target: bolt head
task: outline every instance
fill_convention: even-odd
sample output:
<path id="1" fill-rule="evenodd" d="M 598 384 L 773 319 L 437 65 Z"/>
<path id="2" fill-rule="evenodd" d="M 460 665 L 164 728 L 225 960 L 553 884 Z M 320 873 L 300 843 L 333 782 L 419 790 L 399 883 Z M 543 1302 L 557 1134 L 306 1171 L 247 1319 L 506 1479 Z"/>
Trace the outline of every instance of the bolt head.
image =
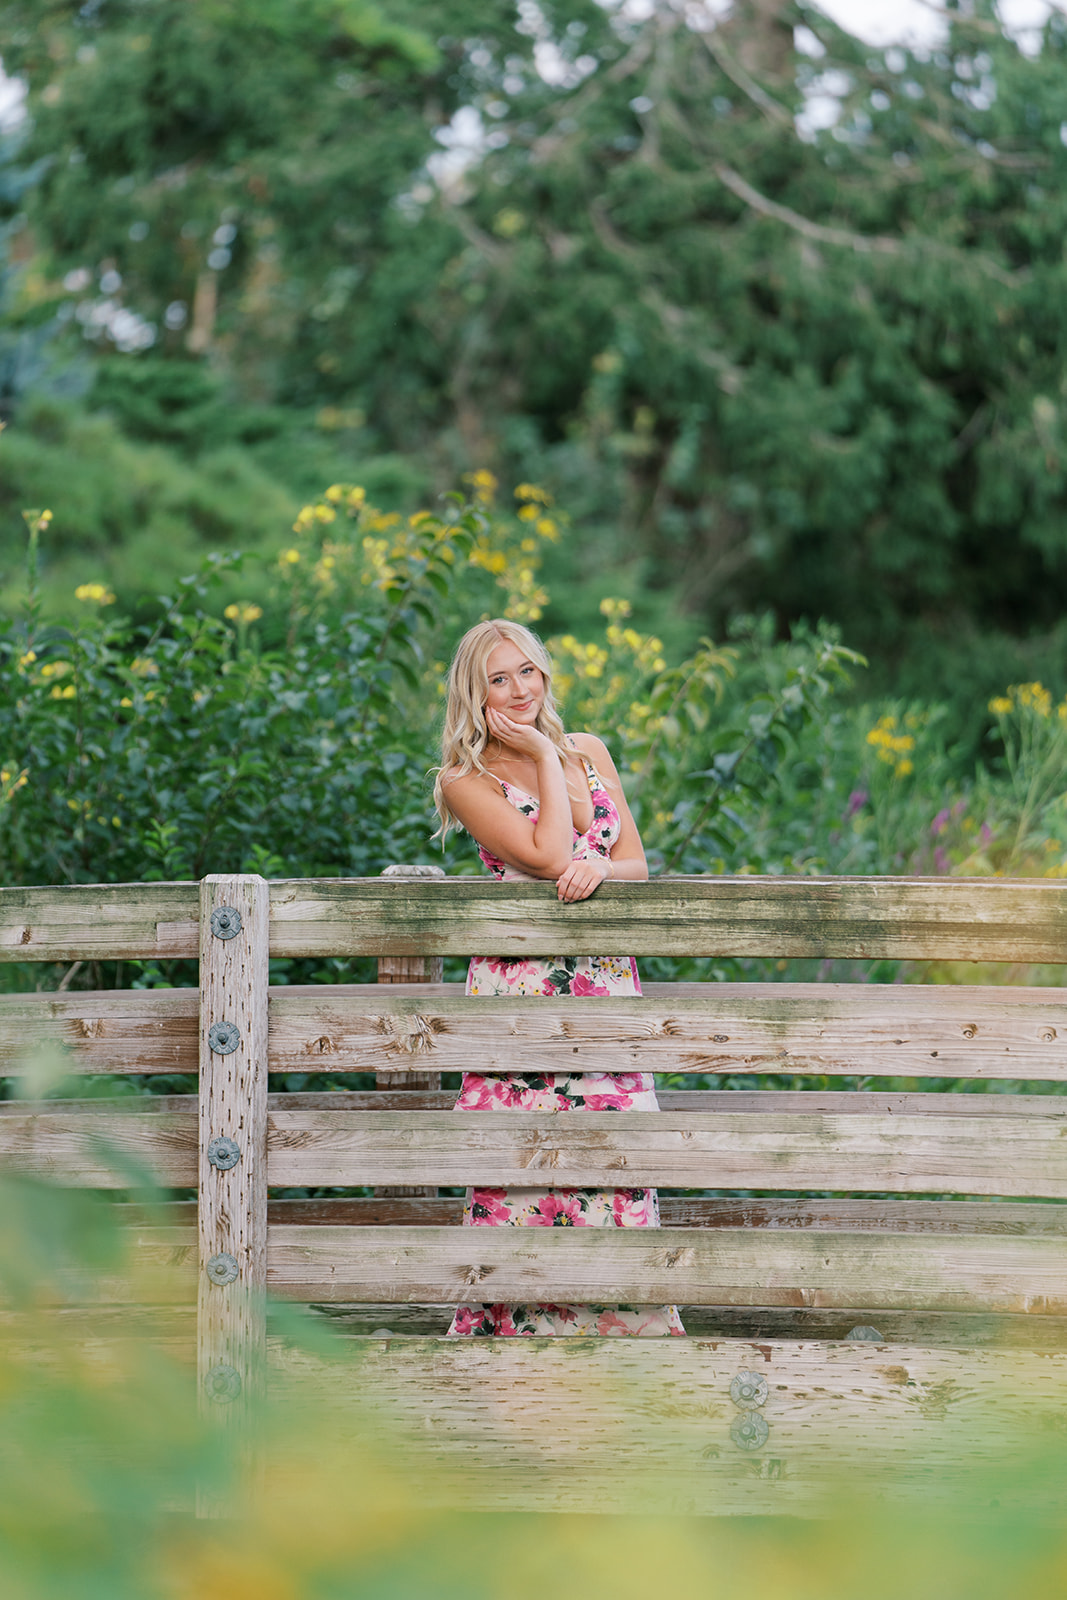
<path id="1" fill-rule="evenodd" d="M 211 1025 L 208 1032 L 208 1045 L 213 1053 L 225 1055 L 231 1053 L 237 1049 L 241 1042 L 241 1032 L 233 1022 L 221 1021 Z"/>
<path id="2" fill-rule="evenodd" d="M 229 940 L 237 936 L 242 931 L 242 918 L 238 909 L 230 906 L 215 907 L 210 916 L 210 925 L 212 934 L 222 940 Z"/>
<path id="3" fill-rule="evenodd" d="M 220 1363 L 211 1368 L 204 1376 L 204 1388 L 209 1398 L 216 1403 L 223 1404 L 230 1403 L 241 1394 L 242 1382 L 239 1372 L 231 1365 Z"/>
<path id="4" fill-rule="evenodd" d="M 769 1390 L 766 1380 L 761 1374 L 751 1371 L 741 1371 L 732 1380 L 730 1386 L 731 1401 L 741 1410 L 750 1410 L 760 1407 L 766 1402 Z"/>
<path id="5" fill-rule="evenodd" d="M 240 1159 L 241 1153 L 240 1148 L 235 1141 L 227 1137 L 216 1137 L 210 1141 L 207 1151 L 208 1162 L 218 1170 L 223 1171 L 229 1170 L 235 1166 Z"/>
<path id="6" fill-rule="evenodd" d="M 737 1418 L 732 1425 L 730 1431 L 731 1439 L 738 1448 L 754 1451 L 760 1449 L 766 1442 L 769 1435 L 769 1427 L 764 1417 L 757 1412 L 746 1412 Z"/>
<path id="7" fill-rule="evenodd" d="M 206 1264 L 205 1271 L 210 1281 L 219 1286 L 223 1286 L 235 1281 L 239 1275 L 239 1265 L 235 1257 L 230 1252 L 219 1252 L 211 1257 Z"/>

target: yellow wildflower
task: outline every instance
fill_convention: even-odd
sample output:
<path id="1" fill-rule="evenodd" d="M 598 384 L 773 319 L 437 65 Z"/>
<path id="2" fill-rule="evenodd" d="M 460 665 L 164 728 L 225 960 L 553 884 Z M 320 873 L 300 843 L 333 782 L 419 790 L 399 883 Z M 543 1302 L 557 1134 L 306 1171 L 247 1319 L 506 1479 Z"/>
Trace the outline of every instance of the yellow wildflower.
<path id="1" fill-rule="evenodd" d="M 37 652 L 30 650 L 18 658 L 18 669 L 23 670 L 37 661 Z"/>
<path id="2" fill-rule="evenodd" d="M 119 703 L 121 708 L 131 708 L 133 704 L 132 698 L 127 697 L 122 697 Z"/>
<path id="3" fill-rule="evenodd" d="M 102 605 L 108 605 L 114 603 L 116 598 L 115 594 L 107 588 L 105 584 L 98 582 L 91 582 L 77 586 L 75 590 L 75 596 L 79 601 L 96 603 Z"/>
<path id="4" fill-rule="evenodd" d="M 279 561 L 280 565 L 294 565 L 300 562 L 301 558 L 301 554 L 299 550 L 295 548 L 289 548 L 280 552 Z"/>
<path id="5" fill-rule="evenodd" d="M 135 676 L 142 677 L 158 676 L 160 670 L 157 662 L 150 657 L 139 657 L 133 659 L 130 665 L 130 670 Z"/>
<path id="6" fill-rule="evenodd" d="M 1012 699 L 1001 696 L 990 700 L 988 704 L 988 709 L 996 715 L 1009 715 L 1013 707 Z"/>
<path id="7" fill-rule="evenodd" d="M 73 684 L 63 687 L 57 684 L 50 690 L 50 698 L 58 700 L 63 699 L 73 699 L 76 695 L 76 689 Z"/>
<path id="8" fill-rule="evenodd" d="M 532 484 L 522 483 L 515 488 L 514 493 L 516 499 L 538 502 L 543 505 L 551 504 L 551 497 L 544 489 Z"/>
<path id="9" fill-rule="evenodd" d="M 262 617 L 263 612 L 261 607 L 252 603 L 232 603 L 225 608 L 224 615 L 227 620 L 236 621 L 241 624 L 247 624 L 255 621 Z"/>
<path id="10" fill-rule="evenodd" d="M 558 536 L 559 531 L 558 526 L 555 521 L 547 517 L 540 517 L 536 523 L 536 530 L 541 537 L 551 540 L 555 540 Z"/>
<path id="11" fill-rule="evenodd" d="M 493 497 L 498 486 L 498 481 L 494 474 L 487 469 L 483 468 L 472 473 L 465 475 L 465 480 L 471 487 L 476 498 L 483 501 L 490 501 Z"/>
<path id="12" fill-rule="evenodd" d="M 343 497 L 345 492 L 343 486 L 339 484 L 332 484 L 325 492 L 324 498 L 328 501 L 335 504 L 339 502 Z"/>

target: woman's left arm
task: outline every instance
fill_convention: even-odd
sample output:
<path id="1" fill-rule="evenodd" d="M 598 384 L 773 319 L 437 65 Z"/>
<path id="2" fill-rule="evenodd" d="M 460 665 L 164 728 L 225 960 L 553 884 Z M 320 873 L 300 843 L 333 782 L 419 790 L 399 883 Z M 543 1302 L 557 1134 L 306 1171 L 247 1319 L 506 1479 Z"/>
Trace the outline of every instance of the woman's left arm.
<path id="1" fill-rule="evenodd" d="M 606 746 L 599 738 L 590 734 L 576 734 L 571 737 L 578 752 L 590 760 L 599 773 L 615 804 L 620 818 L 620 834 L 607 859 L 591 856 L 585 861 L 575 860 L 559 881 L 560 898 L 585 898 L 599 886 L 596 881 L 586 886 L 584 879 L 590 874 L 581 872 L 583 868 L 604 869 L 599 878 L 638 881 L 646 881 L 649 875 L 647 863 L 637 828 L 629 808 L 616 767 Z M 571 873 L 583 880 L 581 884 L 564 883 Z"/>

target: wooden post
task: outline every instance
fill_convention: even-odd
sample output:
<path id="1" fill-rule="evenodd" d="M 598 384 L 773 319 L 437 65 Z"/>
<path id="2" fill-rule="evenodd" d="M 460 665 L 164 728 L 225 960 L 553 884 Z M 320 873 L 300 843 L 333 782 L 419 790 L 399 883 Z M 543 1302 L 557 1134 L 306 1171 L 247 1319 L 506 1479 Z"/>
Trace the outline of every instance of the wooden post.
<path id="1" fill-rule="evenodd" d="M 207 876 L 200 885 L 200 1001 L 198 1375 L 201 1408 L 228 1427 L 244 1425 L 250 1401 L 263 1392 L 266 1338 L 267 1166 L 266 1162 L 269 888 L 262 876 Z"/>

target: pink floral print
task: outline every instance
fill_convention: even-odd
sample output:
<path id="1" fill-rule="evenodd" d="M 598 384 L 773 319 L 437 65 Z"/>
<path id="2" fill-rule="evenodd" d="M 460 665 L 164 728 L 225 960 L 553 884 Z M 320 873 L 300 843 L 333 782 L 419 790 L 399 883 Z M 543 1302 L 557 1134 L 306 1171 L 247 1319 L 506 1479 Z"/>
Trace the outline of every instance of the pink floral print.
<path id="1" fill-rule="evenodd" d="M 468 1191 L 463 1220 L 467 1226 L 600 1227 L 659 1227 L 657 1192 L 647 1189 L 592 1190 L 556 1188 L 550 1190 L 477 1188 Z M 503 1075 L 465 1074 L 456 1107 L 465 1110 L 591 1111 L 658 1110 L 652 1074 L 627 1072 L 615 1074 L 546 1074 Z M 627 1335 L 632 1336 L 685 1335 L 675 1306 L 515 1305 L 459 1306 L 448 1331 L 452 1335 Z M 629 957 L 573 957 L 539 960 L 474 957 L 469 964 L 467 995 L 545 996 L 563 994 L 582 996 L 640 995 L 641 989 L 635 961 Z M 621 830 L 618 810 L 591 763 L 585 766 L 595 810 L 586 833 L 574 832 L 574 857 L 609 853 Z M 498 880 L 517 881 L 528 877 L 479 846 L 482 861 Z M 501 782 L 506 796 L 520 811 L 536 820 L 539 802 L 515 786 Z"/>

